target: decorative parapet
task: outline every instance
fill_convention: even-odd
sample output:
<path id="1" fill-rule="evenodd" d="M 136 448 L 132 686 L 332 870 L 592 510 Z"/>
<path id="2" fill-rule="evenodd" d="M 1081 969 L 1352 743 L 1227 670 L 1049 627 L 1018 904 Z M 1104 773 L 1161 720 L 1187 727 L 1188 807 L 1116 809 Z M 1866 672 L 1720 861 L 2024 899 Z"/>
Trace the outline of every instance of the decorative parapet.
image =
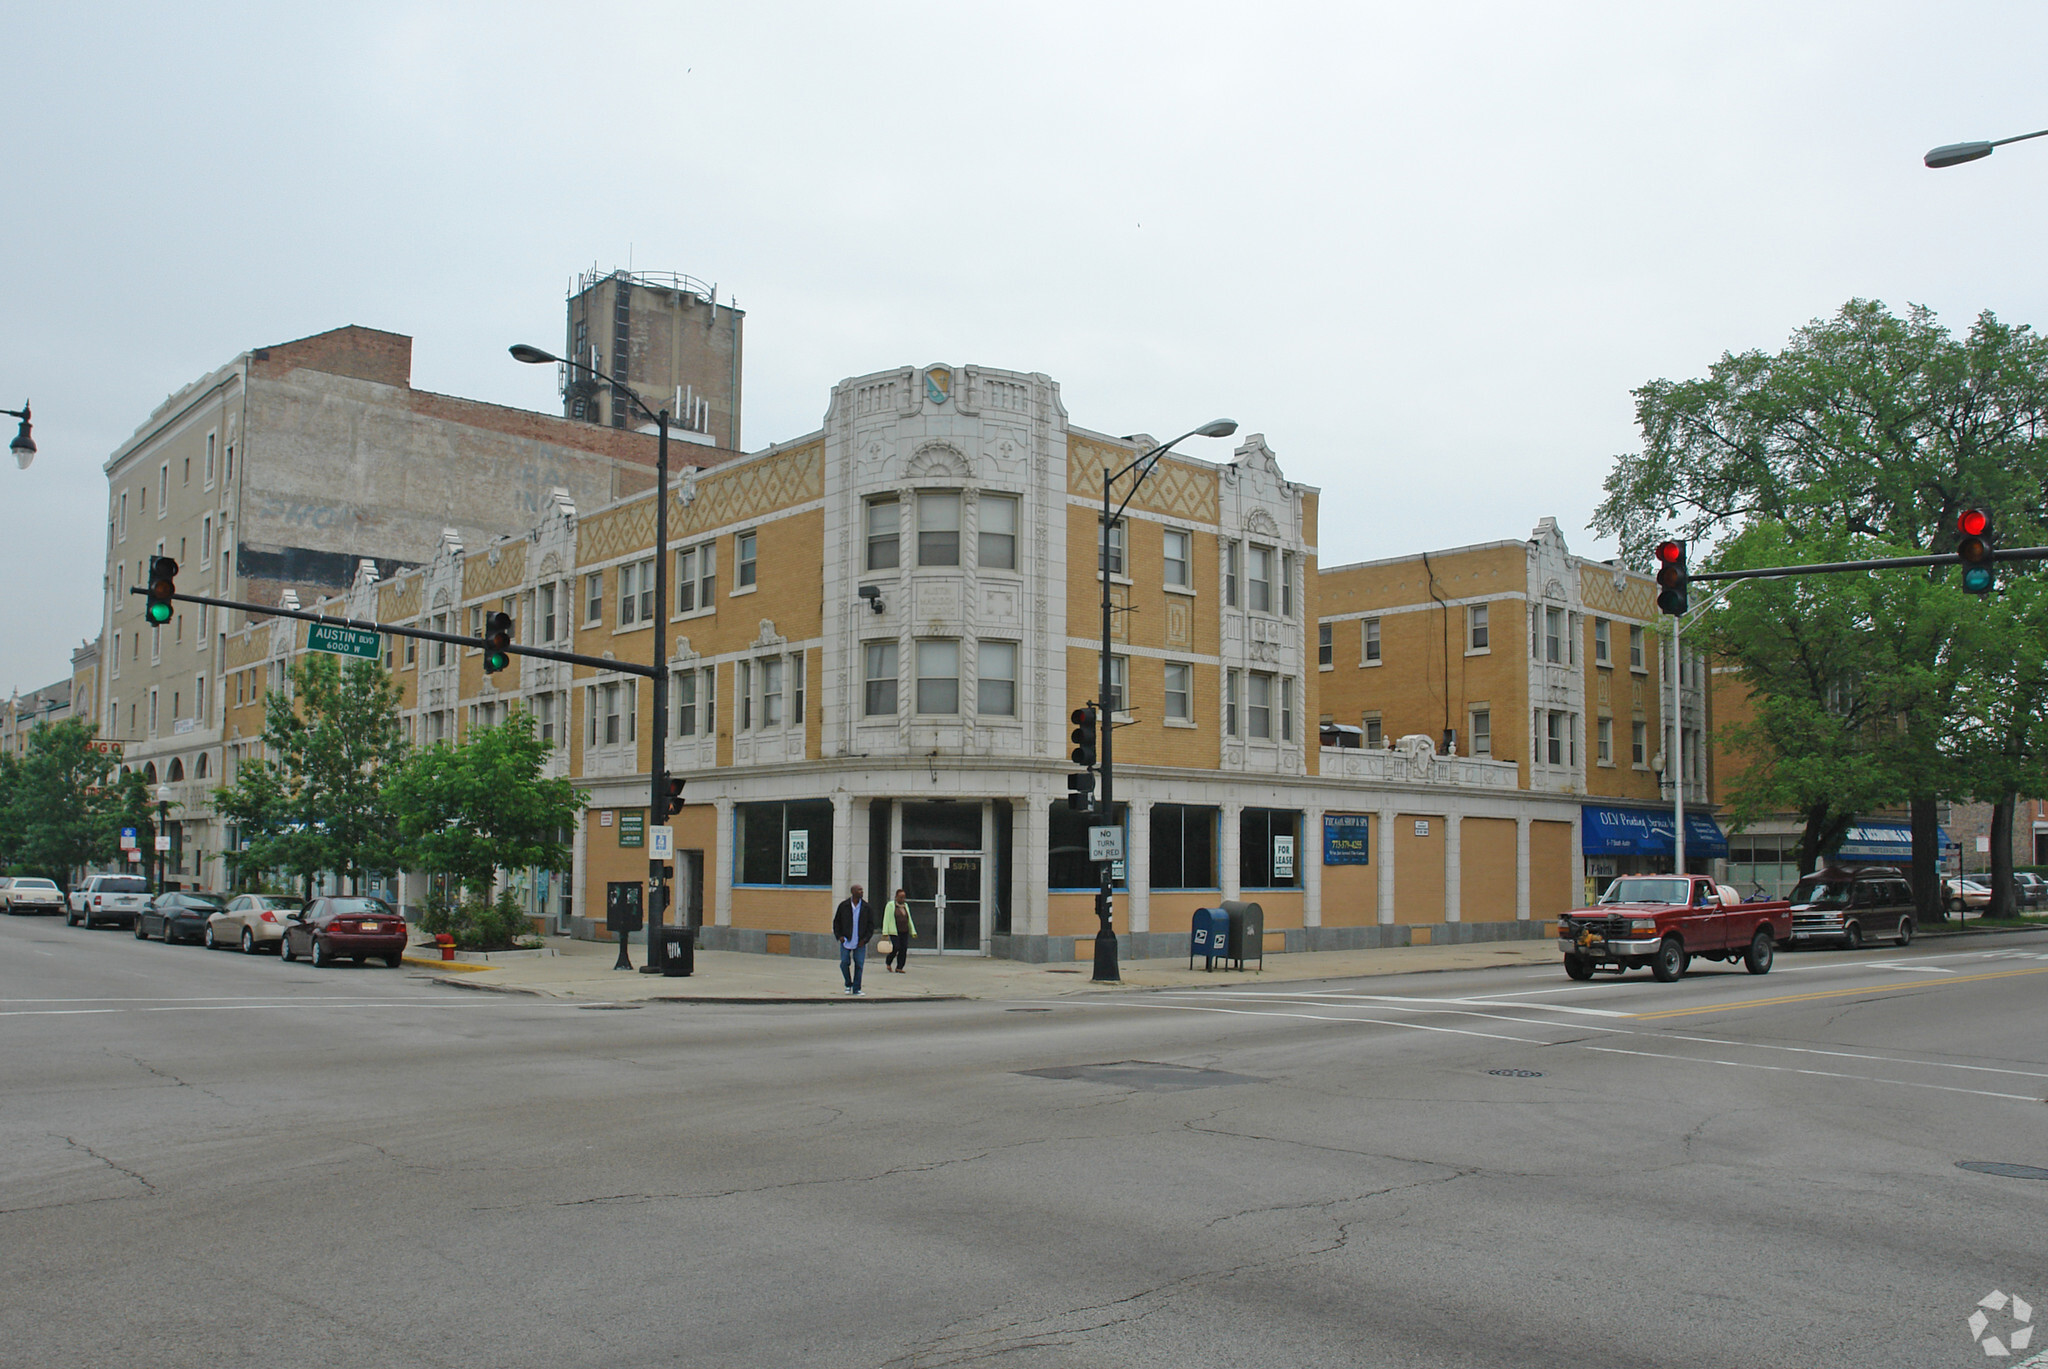
<path id="1" fill-rule="evenodd" d="M 1401 738 L 1394 749 L 1368 749 L 1321 746 L 1319 773 L 1324 779 L 1403 786 L 1441 786 L 1513 791 L 1518 787 L 1518 767 L 1514 762 L 1438 755 L 1431 738 L 1419 734 Z"/>

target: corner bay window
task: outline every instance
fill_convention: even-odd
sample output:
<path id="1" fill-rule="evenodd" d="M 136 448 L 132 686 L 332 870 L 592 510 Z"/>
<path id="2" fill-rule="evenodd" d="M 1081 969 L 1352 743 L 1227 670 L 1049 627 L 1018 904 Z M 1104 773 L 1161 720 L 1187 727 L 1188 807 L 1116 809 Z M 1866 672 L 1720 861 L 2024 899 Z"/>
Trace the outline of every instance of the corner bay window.
<path id="1" fill-rule="evenodd" d="M 737 884 L 829 887 L 833 861 L 833 809 L 830 800 L 734 804 L 734 837 L 737 859 Z"/>
<path id="2" fill-rule="evenodd" d="M 880 716 L 895 717 L 898 711 L 898 650 L 896 641 L 865 643 L 865 687 L 864 714 L 870 717 Z"/>
<path id="3" fill-rule="evenodd" d="M 1217 834 L 1219 811 L 1216 807 L 1155 803 L 1150 812 L 1150 881 L 1152 890 L 1219 889 L 1217 870 Z"/>
<path id="4" fill-rule="evenodd" d="M 977 713 L 983 716 L 1011 717 L 1016 715 L 1017 643 L 985 641 L 979 644 L 977 655 Z"/>
<path id="5" fill-rule="evenodd" d="M 916 643 L 916 711 L 920 714 L 957 714 L 959 710 L 959 642 L 952 640 L 924 640 Z"/>
<path id="6" fill-rule="evenodd" d="M 984 495 L 979 501 L 978 565 L 983 569 L 1015 570 L 1016 566 L 1016 545 L 1018 502 L 1015 497 Z"/>
<path id="7" fill-rule="evenodd" d="M 1300 886 L 1301 855 L 1297 846 L 1301 813 L 1290 810 L 1247 808 L 1240 812 L 1239 881 L 1241 889 L 1295 888 Z"/>
<path id="8" fill-rule="evenodd" d="M 866 536 L 864 568 L 869 571 L 897 569 L 900 557 L 900 501 L 896 496 L 869 500 L 866 509 Z"/>
<path id="9" fill-rule="evenodd" d="M 956 492 L 923 492 L 917 498 L 918 566 L 923 567 L 953 567 L 960 565 L 960 530 L 961 496 Z"/>

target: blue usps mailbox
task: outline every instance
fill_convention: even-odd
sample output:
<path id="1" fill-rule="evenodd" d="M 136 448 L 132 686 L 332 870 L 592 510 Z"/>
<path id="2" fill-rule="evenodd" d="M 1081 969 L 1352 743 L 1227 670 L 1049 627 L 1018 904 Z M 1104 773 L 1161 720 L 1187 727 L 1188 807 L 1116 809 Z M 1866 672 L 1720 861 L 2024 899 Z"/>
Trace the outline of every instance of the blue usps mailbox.
<path id="1" fill-rule="evenodd" d="M 1229 915 L 1220 909 L 1197 909 L 1192 917 L 1190 952 L 1190 969 L 1196 957 L 1206 957 L 1205 969 L 1213 969 L 1214 959 L 1226 955 L 1230 928 Z"/>

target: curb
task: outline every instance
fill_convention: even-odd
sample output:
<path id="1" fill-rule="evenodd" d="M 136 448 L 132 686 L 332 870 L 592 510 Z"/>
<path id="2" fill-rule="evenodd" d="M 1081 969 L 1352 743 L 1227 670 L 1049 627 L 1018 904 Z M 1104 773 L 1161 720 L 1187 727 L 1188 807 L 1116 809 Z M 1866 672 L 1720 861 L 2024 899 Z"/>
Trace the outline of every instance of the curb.
<path id="1" fill-rule="evenodd" d="M 468 981 L 463 979 L 428 976 L 429 982 L 462 990 L 538 998 L 553 997 L 538 990 L 510 985 Z"/>
<path id="2" fill-rule="evenodd" d="M 757 1006 L 778 1005 L 815 1005 L 854 1001 L 877 1004 L 972 1001 L 968 994 L 923 995 L 891 998 L 862 996 L 858 1001 L 845 994 L 827 996 L 781 997 L 658 996 L 641 1001 L 701 1005 L 729 1004 Z"/>
<path id="3" fill-rule="evenodd" d="M 405 964 L 442 972 L 463 973 L 476 973 L 500 968 L 492 965 L 474 965 L 461 962 L 451 962 L 433 958 L 405 955 L 400 960 Z"/>

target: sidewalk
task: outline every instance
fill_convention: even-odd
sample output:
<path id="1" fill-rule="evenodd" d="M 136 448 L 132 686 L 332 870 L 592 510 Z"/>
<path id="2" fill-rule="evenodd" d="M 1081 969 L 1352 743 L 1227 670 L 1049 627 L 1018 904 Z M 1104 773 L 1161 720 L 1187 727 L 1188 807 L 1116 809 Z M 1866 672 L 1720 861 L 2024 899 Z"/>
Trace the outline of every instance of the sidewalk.
<path id="1" fill-rule="evenodd" d="M 986 958 L 912 953 L 907 974 L 885 973 L 879 956 L 869 953 L 861 1001 L 955 1001 L 965 999 L 1037 999 L 1134 989 L 1280 984 L 1389 974 L 1558 964 L 1555 941 L 1545 940 L 1272 955 L 1263 969 L 1190 971 L 1186 959 L 1122 962 L 1122 985 L 1093 985 L 1091 962 L 1040 964 Z M 848 1001 L 834 960 L 698 950 L 692 977 L 675 978 L 637 973 L 645 950 L 636 936 L 630 950 L 636 972 L 614 971 L 617 945 L 549 937 L 546 953 L 494 957 L 490 963 L 442 962 L 424 947 L 407 956 L 405 963 L 452 987 L 571 1000 L 618 1002 L 807 1003 Z"/>

